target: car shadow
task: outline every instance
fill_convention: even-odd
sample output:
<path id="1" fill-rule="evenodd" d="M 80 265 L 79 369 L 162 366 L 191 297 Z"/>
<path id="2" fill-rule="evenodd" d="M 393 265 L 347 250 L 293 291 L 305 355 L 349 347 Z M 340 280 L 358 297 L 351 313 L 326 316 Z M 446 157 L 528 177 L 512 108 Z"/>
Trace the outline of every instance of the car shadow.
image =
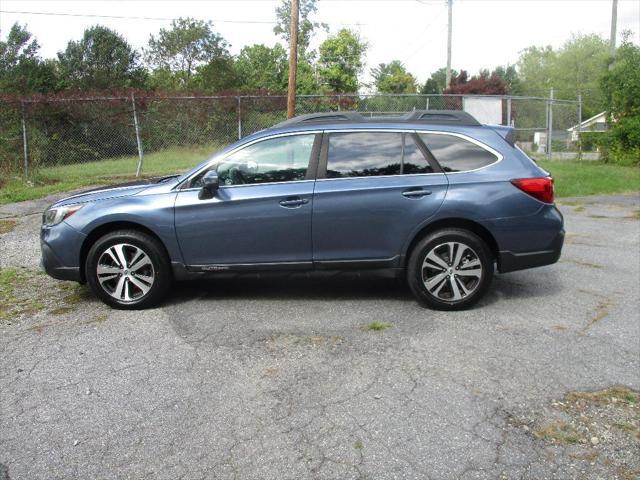
<path id="1" fill-rule="evenodd" d="M 254 300 L 262 299 L 275 300 L 325 300 L 329 301 L 374 299 L 379 300 L 413 301 L 413 297 L 403 278 L 382 277 L 365 272 L 342 272 L 334 273 L 315 272 L 294 274 L 243 275 L 178 282 L 174 286 L 172 292 L 165 305 L 180 304 L 196 300 L 235 300 L 239 299 Z M 487 305 L 512 298 L 519 299 L 544 297 L 558 292 L 562 285 L 556 272 L 552 269 L 545 268 L 522 272 L 515 272 L 504 275 L 496 275 L 487 295 L 481 300 L 479 305 Z"/>
<path id="2" fill-rule="evenodd" d="M 326 274 L 310 273 L 301 274 L 244 275 L 179 282 L 175 284 L 171 297 L 167 303 L 183 303 L 196 299 L 226 299 L 313 300 L 386 299 L 393 300 L 412 300 L 412 295 L 401 279 L 387 278 L 355 273 L 344 273 Z"/>

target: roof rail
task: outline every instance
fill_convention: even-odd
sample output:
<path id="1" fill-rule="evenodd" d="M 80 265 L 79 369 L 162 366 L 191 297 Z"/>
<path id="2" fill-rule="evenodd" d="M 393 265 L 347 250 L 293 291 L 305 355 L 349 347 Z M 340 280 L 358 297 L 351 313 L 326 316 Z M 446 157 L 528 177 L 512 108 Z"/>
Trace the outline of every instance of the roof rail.
<path id="1" fill-rule="evenodd" d="M 297 124 L 317 122 L 345 121 L 358 122 L 362 122 L 366 120 L 360 113 L 352 111 L 335 111 L 333 112 L 326 112 L 306 114 L 297 116 L 277 124 L 275 127 L 283 127 Z"/>
<path id="2" fill-rule="evenodd" d="M 481 124 L 471 115 L 465 111 L 455 110 L 415 110 L 405 114 L 402 118 L 408 121 L 418 121 L 422 123 L 437 124 L 451 124 L 469 126 L 480 126 Z"/>
<path id="3" fill-rule="evenodd" d="M 467 126 L 479 126 L 481 125 L 473 116 L 466 112 L 457 110 L 414 110 L 400 116 L 366 117 L 359 112 L 351 111 L 339 111 L 314 113 L 297 116 L 277 124 L 272 128 L 279 128 L 303 124 L 343 122 L 359 123 L 392 122 L 423 123 L 441 125 L 445 124 Z"/>

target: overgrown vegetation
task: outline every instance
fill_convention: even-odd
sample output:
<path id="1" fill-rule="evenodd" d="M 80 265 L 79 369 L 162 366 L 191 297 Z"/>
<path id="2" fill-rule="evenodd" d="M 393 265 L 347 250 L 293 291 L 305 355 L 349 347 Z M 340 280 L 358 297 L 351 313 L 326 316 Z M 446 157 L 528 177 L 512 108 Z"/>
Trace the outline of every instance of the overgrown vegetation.
<path id="1" fill-rule="evenodd" d="M 555 180 L 556 196 L 561 197 L 636 192 L 640 192 L 640 171 L 637 167 L 613 165 L 601 162 L 587 161 L 539 161 L 540 166 L 551 173 Z"/>
<path id="2" fill-rule="evenodd" d="M 640 165 L 640 46 L 634 45 L 627 34 L 621 46 L 617 49 L 615 61 L 603 77 L 601 84 L 607 112 L 610 117 L 610 130 L 598 138 L 598 144 L 601 150 L 605 161 L 622 165 Z"/>
<path id="3" fill-rule="evenodd" d="M 34 282 L 34 273 L 24 269 L 12 269 L 0 269 L 0 321 L 5 321 L 15 316 L 23 315 L 36 312 L 41 310 L 46 307 L 41 298 L 34 296 L 30 290 L 24 287 Z"/>
<path id="4" fill-rule="evenodd" d="M 510 424 L 523 430 L 541 442 L 567 448 L 565 451 L 573 461 L 577 462 L 576 471 L 586 468 L 598 478 L 637 479 L 640 474 L 640 458 L 637 454 L 640 448 L 640 392 L 625 386 L 620 385 L 600 390 L 590 391 L 575 391 L 567 393 L 564 397 L 553 401 L 540 412 L 522 414 L 510 418 Z"/>
<path id="5" fill-rule="evenodd" d="M 41 272 L 22 268 L 5 268 L 0 270 L 0 322 L 10 322 L 22 316 L 34 314 L 46 310 L 49 314 L 60 315 L 70 312 L 82 301 L 90 296 L 89 291 L 86 286 L 63 282 L 56 282 L 54 286 L 51 280 Z"/>

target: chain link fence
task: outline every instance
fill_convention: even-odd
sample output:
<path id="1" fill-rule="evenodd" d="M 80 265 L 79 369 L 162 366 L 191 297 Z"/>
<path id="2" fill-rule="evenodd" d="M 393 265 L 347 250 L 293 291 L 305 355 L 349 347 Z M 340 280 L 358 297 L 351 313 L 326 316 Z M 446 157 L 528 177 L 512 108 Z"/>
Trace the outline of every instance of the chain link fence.
<path id="1" fill-rule="evenodd" d="M 31 178 L 90 176 L 105 178 L 160 175 L 183 171 L 196 164 L 224 145 L 286 119 L 286 96 L 223 96 L 169 97 L 139 95 L 127 97 L 52 99 L 0 103 L 0 173 L 4 175 L 20 175 Z M 327 95 L 297 96 L 297 114 L 332 111 L 353 110 L 372 116 L 395 115 L 416 109 L 441 110 L 469 110 L 481 119 L 490 115 L 492 122 L 516 127 L 519 144 L 531 154 L 575 156 L 579 146 L 568 130 L 579 123 L 580 102 L 534 97 L 439 95 L 417 95 Z"/>

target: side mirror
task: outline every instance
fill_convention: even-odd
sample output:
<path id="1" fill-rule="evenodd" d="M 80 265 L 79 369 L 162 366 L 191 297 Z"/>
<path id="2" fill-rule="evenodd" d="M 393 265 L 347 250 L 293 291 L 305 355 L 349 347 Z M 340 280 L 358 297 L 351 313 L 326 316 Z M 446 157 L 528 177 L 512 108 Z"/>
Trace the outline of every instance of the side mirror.
<path id="1" fill-rule="evenodd" d="M 202 187 L 199 193 L 199 199 L 209 199 L 214 197 L 219 187 L 219 177 L 216 171 L 212 170 L 204 175 L 202 179 Z"/>

